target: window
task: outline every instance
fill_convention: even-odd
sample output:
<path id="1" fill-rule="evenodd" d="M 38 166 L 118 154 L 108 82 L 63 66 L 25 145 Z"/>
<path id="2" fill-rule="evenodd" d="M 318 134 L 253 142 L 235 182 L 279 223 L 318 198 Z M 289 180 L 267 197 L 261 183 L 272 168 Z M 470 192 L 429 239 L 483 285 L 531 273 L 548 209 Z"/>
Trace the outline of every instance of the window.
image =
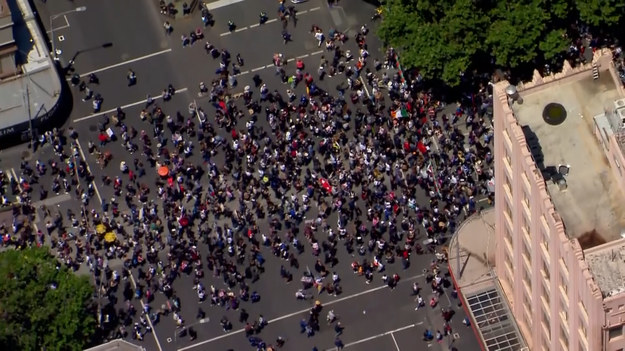
<path id="1" fill-rule="evenodd" d="M 618 325 L 620 326 L 613 327 L 609 329 L 609 339 L 611 340 L 617 338 L 619 338 L 623 336 L 623 327 L 622 325 Z"/>
<path id="2" fill-rule="evenodd" d="M 560 325 L 560 340 L 561 344 L 565 346 L 568 345 L 568 333 L 564 326 L 565 325 Z"/>
<path id="3" fill-rule="evenodd" d="M 587 311 L 583 302 L 583 301 L 580 300 L 578 304 L 579 309 L 583 318 L 584 323 L 587 323 L 589 318 L 588 315 Z"/>
<path id="4" fill-rule="evenodd" d="M 564 285 L 564 282 L 568 282 L 568 278 L 569 274 L 567 266 L 565 260 L 561 257 L 559 261 L 560 265 L 560 270 L 562 274 L 563 282 Z"/>
<path id="5" fill-rule="evenodd" d="M 523 280 L 529 291 L 530 290 L 531 292 L 532 286 L 532 281 L 530 277 L 530 275 L 527 269 L 523 268 Z M 531 306 L 531 304 L 527 304 L 530 306 Z"/>
<path id="6" fill-rule="evenodd" d="M 543 261 L 543 266 L 541 272 L 542 270 L 543 276 L 544 276 L 546 280 L 550 280 L 550 275 L 548 263 L 544 260 Z"/>
<path id="7" fill-rule="evenodd" d="M 546 251 L 548 252 L 549 250 L 549 243 L 550 237 L 548 231 L 544 231 L 544 228 L 542 233 L 543 235 L 543 239 L 542 243 L 544 246 Z"/>
<path id="8" fill-rule="evenodd" d="M 546 313 L 544 308 L 541 308 L 542 316 L 542 322 L 544 323 L 547 330 L 549 329 L 550 321 L 549 315 Z"/>

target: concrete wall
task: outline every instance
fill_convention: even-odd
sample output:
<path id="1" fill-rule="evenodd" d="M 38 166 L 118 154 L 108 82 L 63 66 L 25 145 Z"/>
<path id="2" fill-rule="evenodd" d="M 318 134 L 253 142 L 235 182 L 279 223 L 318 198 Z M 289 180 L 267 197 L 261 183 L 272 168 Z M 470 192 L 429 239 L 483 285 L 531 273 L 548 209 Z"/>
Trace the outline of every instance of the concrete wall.
<path id="1" fill-rule="evenodd" d="M 583 257 L 583 252 L 577 240 L 567 238 L 564 225 L 547 192 L 545 183 L 531 156 L 522 131 L 509 107 L 505 90 L 508 84 L 505 80 L 494 85 L 495 158 L 496 264 L 497 274 L 520 329 L 531 350 L 602 350 L 604 315 L 601 292 L 595 283 Z M 535 76 L 534 81 L 518 88 L 521 96 L 529 89 L 534 92 L 576 79 L 583 79 L 588 76 L 590 67 L 572 69 L 569 65 L 569 75 L 559 74 L 548 77 Z"/>
<path id="2" fill-rule="evenodd" d="M 602 350 L 611 351 L 623 350 L 625 347 L 625 294 L 621 293 L 613 296 L 607 297 L 603 301 L 604 322 L 601 325 L 602 342 L 603 341 Z M 625 243 L 625 239 L 616 240 L 585 250 L 585 255 L 596 254 L 603 252 L 608 256 L 613 250 L 620 251 Z M 610 329 L 621 334 L 616 337 L 610 337 Z"/>

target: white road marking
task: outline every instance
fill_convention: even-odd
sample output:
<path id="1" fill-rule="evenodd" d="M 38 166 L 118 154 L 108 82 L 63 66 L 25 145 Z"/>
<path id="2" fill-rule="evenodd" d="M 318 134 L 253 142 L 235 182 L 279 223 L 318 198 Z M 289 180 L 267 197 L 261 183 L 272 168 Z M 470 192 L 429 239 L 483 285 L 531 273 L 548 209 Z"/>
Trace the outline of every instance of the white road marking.
<path id="1" fill-rule="evenodd" d="M 254 24 L 236 29 L 234 32 L 240 32 L 248 29 L 255 28 L 260 26 L 260 23 L 255 23 L 257 24 Z M 321 7 L 317 7 L 312 9 L 299 11 L 298 10 L 297 15 L 301 15 L 315 11 L 319 10 L 320 8 Z M 277 18 L 273 18 L 268 20 L 263 24 L 267 24 L 271 23 L 276 22 L 279 20 Z M 219 35 L 222 36 L 226 36 L 232 34 L 232 32 L 224 32 Z M 245 1 L 243 0 L 238 0 L 241 1 Z M 224 0 L 219 0 L 222 1 Z"/>
<path id="2" fill-rule="evenodd" d="M 394 337 L 393 334 L 399 332 L 412 328 L 416 326 L 416 324 L 411 324 L 406 326 L 393 330 L 382 333 L 366 338 L 349 343 L 345 344 L 343 348 L 347 348 L 353 346 L 370 341 L 376 339 L 386 336 L 391 335 L 391 336 L 395 342 L 398 351 L 399 351 L 399 347 L 398 347 Z M 336 351 L 340 350 L 336 347 L 332 348 L 327 350 L 328 351 Z"/>
<path id="3" fill-rule="evenodd" d="M 50 34 L 55 31 L 67 28 L 71 27 L 70 26 L 70 25 L 67 18 L 67 15 L 63 15 L 62 18 L 64 18 L 66 23 L 65 25 L 58 27 L 52 27 L 52 29 L 47 31 L 46 33 Z"/>
<path id="4" fill-rule="evenodd" d="M 122 62 L 104 67 L 88 72 L 84 73 L 80 75 L 81 78 L 88 76 L 93 73 L 97 73 L 132 63 L 150 58 L 156 56 L 171 52 L 173 50 L 170 48 L 139 57 L 130 60 L 126 60 Z M 66 80 L 71 81 L 71 77 Z"/>
<path id="5" fill-rule="evenodd" d="M 151 318 L 146 318 L 146 319 L 151 329 L 151 333 L 153 336 L 156 342 L 159 351 L 163 351 L 162 346 L 161 348 L 160 342 L 156 334 L 156 332 L 152 323 Z M 137 286 L 137 285 L 133 276 L 130 272 L 129 276 L 134 289 L 136 290 Z M 141 303 L 142 311 L 145 307 L 143 300 L 143 298 L 140 299 L 140 305 Z"/>
<path id="6" fill-rule="evenodd" d="M 113 107 L 113 109 L 102 111 L 88 115 L 87 116 L 75 119 L 72 121 L 75 123 L 90 119 L 107 114 L 114 112 L 118 109 Z M 122 109 L 124 109 L 146 103 L 148 99 L 144 99 L 139 101 L 131 103 L 121 106 Z M 159 93 L 155 93 L 153 99 L 153 100 L 157 100 L 163 97 Z M 175 93 L 180 93 L 184 92 L 188 90 L 188 88 L 182 88 L 175 91 Z"/>
<path id="7" fill-rule="evenodd" d="M 329 306 L 358 297 L 365 295 L 384 289 L 389 289 L 387 284 L 363 291 L 334 300 L 322 303 L 323 306 Z M 246 329 L 241 329 L 209 339 L 179 349 L 176 351 L 185 351 L 219 340 L 238 334 L 243 333 Z M 393 333 L 414 327 L 415 323 L 410 325 L 366 339 L 360 340 L 346 345 L 346 346 L 358 344 L 363 342 Z M 309 312 L 309 308 L 278 317 L 269 321 L 269 324 Z M 420 274 L 402 280 L 399 282 L 410 281 L 424 277 L 424 274 Z"/>
<path id="8" fill-rule="evenodd" d="M 397 350 L 397 351 L 401 351 L 397 342 L 395 338 L 393 333 L 391 331 L 390 335 L 394 343 Z"/>
<path id="9" fill-rule="evenodd" d="M 10 171 L 14 180 L 15 179 L 16 183 L 17 181 L 17 187 L 20 193 L 22 192 L 22 188 L 21 183 L 19 179 L 20 179 L 17 175 L 14 168 L 11 168 Z M 20 199 L 20 197 L 17 198 Z M 20 200 L 19 202 L 21 202 Z"/>
<path id="10" fill-rule="evenodd" d="M 367 88 L 366 84 L 362 77 L 362 76 L 359 78 L 361 82 L 365 92 L 367 96 L 367 97 L 371 98 L 371 96 L 368 89 Z"/>
<path id="11" fill-rule="evenodd" d="M 320 54 L 324 52 L 323 50 L 319 50 L 311 53 L 298 56 L 295 58 L 291 58 L 286 61 L 288 63 L 294 62 L 297 59 L 315 56 Z M 264 69 L 275 67 L 274 65 L 265 65 L 267 66 L 263 66 L 252 69 L 249 71 L 245 71 L 241 72 L 236 76 L 241 76 L 247 74 L 251 72 L 255 72 Z"/>
<path id="12" fill-rule="evenodd" d="M 223 7 L 238 3 L 243 1 L 245 0 L 218 0 L 218 1 L 207 3 L 205 3 L 205 5 L 208 10 L 212 10 Z"/>
<path id="13" fill-rule="evenodd" d="M 82 158 L 86 164 L 88 172 L 93 175 L 93 174 L 90 169 L 89 163 L 88 163 L 86 158 L 82 147 L 77 137 L 76 141 L 78 148 Z M 96 183 L 95 181 L 92 181 L 94 188 L 96 194 L 101 204 L 103 203 L 101 196 Z"/>

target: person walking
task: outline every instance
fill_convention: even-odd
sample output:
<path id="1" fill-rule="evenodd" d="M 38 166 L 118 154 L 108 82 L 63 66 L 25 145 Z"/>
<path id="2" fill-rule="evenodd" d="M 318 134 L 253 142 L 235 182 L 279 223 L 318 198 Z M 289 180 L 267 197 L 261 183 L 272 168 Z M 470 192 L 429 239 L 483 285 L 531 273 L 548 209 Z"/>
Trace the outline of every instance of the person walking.
<path id="1" fill-rule="evenodd" d="M 291 38 L 291 34 L 289 34 L 285 29 L 282 33 L 282 37 L 285 45 L 292 40 Z"/>
<path id="2" fill-rule="evenodd" d="M 128 86 L 130 87 L 131 86 L 136 85 L 137 81 L 137 78 L 135 72 L 131 69 L 129 69 L 127 73 Z"/>

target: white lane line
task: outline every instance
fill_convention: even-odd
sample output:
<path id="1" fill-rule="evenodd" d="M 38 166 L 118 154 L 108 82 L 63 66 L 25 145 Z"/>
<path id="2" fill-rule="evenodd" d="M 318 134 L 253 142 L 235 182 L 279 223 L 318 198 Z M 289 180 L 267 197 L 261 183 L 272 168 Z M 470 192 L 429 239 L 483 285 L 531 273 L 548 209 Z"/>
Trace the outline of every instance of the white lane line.
<path id="1" fill-rule="evenodd" d="M 309 56 L 309 54 L 305 54 L 303 55 L 297 56 L 296 58 L 298 59 L 305 58 Z"/>
<path id="2" fill-rule="evenodd" d="M 74 123 L 83 121 L 114 112 L 118 109 L 114 108 L 109 110 L 97 112 L 98 113 L 93 113 L 84 117 L 78 118 L 73 120 Z M 147 102 L 147 98 L 139 101 L 128 104 L 121 106 L 122 110 L 123 109 L 136 106 L 141 104 L 145 104 Z M 155 100 L 162 98 L 161 93 L 156 93 L 152 99 Z M 175 91 L 175 93 L 180 93 L 184 92 L 188 90 L 188 88 L 182 88 Z"/>
<path id="3" fill-rule="evenodd" d="M 310 54 L 312 56 L 320 54 L 324 52 L 323 50 L 318 50 L 320 51 L 316 51 Z"/>
<path id="4" fill-rule="evenodd" d="M 61 17 L 65 19 L 66 24 L 59 27 L 52 27 L 50 31 L 49 29 L 46 33 L 51 34 L 52 32 L 67 28 L 71 27 L 70 26 L 69 21 L 68 23 L 67 15 L 64 15 Z"/>
<path id="5" fill-rule="evenodd" d="M 80 78 L 88 76 L 93 73 L 97 73 L 118 67 L 132 63 L 150 58 L 156 56 L 171 52 L 172 50 L 171 48 L 167 49 L 142 56 L 129 60 L 128 60 L 104 67 L 88 72 L 80 74 Z M 67 81 L 71 81 L 71 78 L 68 78 Z"/>
<path id="6" fill-rule="evenodd" d="M 239 28 L 234 31 L 236 32 L 240 32 L 248 29 L 247 25 L 246 27 Z"/>
<path id="7" fill-rule="evenodd" d="M 322 306 L 329 306 L 358 297 L 372 293 L 389 287 L 387 284 L 380 286 L 334 300 L 326 302 L 322 302 Z M 246 329 L 241 329 L 234 331 L 232 331 L 227 334 L 222 335 L 209 339 L 179 349 L 176 351 L 185 351 L 219 340 L 238 334 L 243 333 Z M 309 312 L 311 308 L 307 308 L 299 311 L 278 317 L 269 321 L 269 324 L 286 319 Z M 424 277 L 424 274 L 420 274 L 405 279 L 401 279 L 400 283 L 410 281 Z M 413 323 L 412 325 L 394 330 L 389 332 L 397 332 L 416 326 Z M 374 338 L 386 335 L 388 335 L 389 331 L 385 334 L 373 337 Z M 361 343 L 359 342 L 351 343 L 353 344 Z M 369 338 L 366 341 L 373 339 Z"/>
<path id="8" fill-rule="evenodd" d="M 373 340 L 379 338 L 389 335 L 393 335 L 393 333 L 401 332 L 401 331 L 416 327 L 416 324 L 411 324 L 397 329 L 374 335 L 370 337 L 355 341 L 344 345 L 345 349 L 346 348 L 353 346 Z M 333 349 L 329 349 L 329 351 L 334 351 L 339 349 L 337 348 L 331 348 Z M 397 347 L 397 350 L 399 350 L 399 347 Z M 397 343 L 395 342 L 396 347 Z M 395 341 L 394 337 L 393 338 Z"/>
<path id="9" fill-rule="evenodd" d="M 363 76 L 359 77 L 360 80 L 362 84 L 362 88 L 363 87 L 368 98 L 371 98 L 371 96 L 366 86 L 366 84 L 362 77 Z"/>
<path id="10" fill-rule="evenodd" d="M 301 11 L 296 11 L 296 15 L 304 14 L 310 11 L 308 10 L 303 10 Z"/>
<path id="11" fill-rule="evenodd" d="M 59 27 L 54 27 L 53 30 L 49 30 L 45 33 L 49 34 L 53 34 L 51 33 L 56 32 L 60 30 L 65 29 L 71 27 L 68 25 L 64 25 Z"/>
<path id="12" fill-rule="evenodd" d="M 17 184 L 17 187 L 20 193 L 22 192 L 22 186 L 20 180 L 20 179 L 17 175 L 14 168 L 11 168 L 10 171 Z M 21 199 L 21 197 L 18 197 L 18 199 Z M 20 201 L 19 201 L 17 202 L 22 202 Z"/>
<path id="13" fill-rule="evenodd" d="M 319 8 L 321 7 L 314 7 L 316 8 L 312 8 L 307 11 L 311 12 L 316 11 L 321 9 Z"/>
<path id="14" fill-rule="evenodd" d="M 87 167 L 87 171 L 92 175 L 93 175 L 90 168 L 89 163 L 88 163 L 86 158 L 82 147 L 77 137 L 76 141 L 78 148 L 82 158 L 83 159 Z M 96 183 L 95 181 L 92 181 L 94 188 L 96 194 L 101 204 L 103 203 L 101 196 Z"/>
<path id="15" fill-rule="evenodd" d="M 208 10 L 212 10 L 223 7 L 238 3 L 243 1 L 245 0 L 218 0 L 218 1 L 207 3 L 205 3 L 205 5 Z"/>
<path id="16" fill-rule="evenodd" d="M 271 19 L 270 19 L 264 23 L 272 23 L 277 21 L 277 19 L 275 18 Z"/>
<path id="17" fill-rule="evenodd" d="M 159 340 L 156 334 L 156 332 L 152 323 L 151 318 L 150 319 L 148 315 L 147 321 L 151 329 L 151 333 L 153 336 L 156 342 L 159 351 L 163 351 Z M 137 285 L 134 278 L 132 273 L 129 270 L 129 276 L 134 289 L 136 290 L 137 286 Z M 142 299 L 141 297 L 140 302 L 142 309 L 145 309 L 145 305 L 143 301 L 143 297 Z"/>
<path id="18" fill-rule="evenodd" d="M 229 35 L 233 32 L 223 32 L 225 33 L 221 33 L 220 36 L 223 36 L 221 37 Z"/>
<path id="19" fill-rule="evenodd" d="M 397 350 L 397 351 L 401 351 L 397 342 L 394 336 L 393 332 L 391 332 L 390 335 L 394 343 Z"/>
<path id="20" fill-rule="evenodd" d="M 250 28 L 254 28 L 259 26 L 261 24 L 253 24 L 248 27 Z"/>
<path id="21" fill-rule="evenodd" d="M 250 71 L 248 70 L 241 72 L 236 76 L 244 75 L 250 73 Z"/>
<path id="22" fill-rule="evenodd" d="M 268 66 L 261 66 L 253 69 L 251 69 L 251 72 L 254 72 L 262 70 L 266 68 Z"/>

